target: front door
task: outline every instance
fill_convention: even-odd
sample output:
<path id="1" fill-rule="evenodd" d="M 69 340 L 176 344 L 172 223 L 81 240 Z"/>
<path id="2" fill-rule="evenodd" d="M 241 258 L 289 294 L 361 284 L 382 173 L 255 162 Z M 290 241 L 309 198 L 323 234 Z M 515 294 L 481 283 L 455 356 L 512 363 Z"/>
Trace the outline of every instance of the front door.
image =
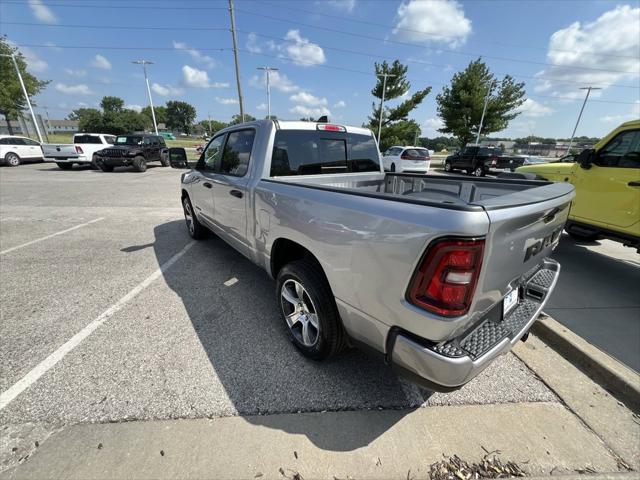
<path id="1" fill-rule="evenodd" d="M 251 128 L 234 131 L 228 134 L 219 168 L 217 168 L 214 177 L 215 184 L 213 189 L 215 209 L 214 220 L 218 228 L 230 243 L 247 256 L 250 256 L 250 246 L 247 240 L 247 229 L 248 175 L 251 153 L 255 136 L 255 129 Z"/>
<path id="2" fill-rule="evenodd" d="M 226 136 L 224 134 L 213 138 L 207 146 L 198 162 L 196 169 L 197 174 L 194 177 L 194 182 L 190 190 L 191 199 L 193 207 L 198 218 L 205 224 L 211 227 L 214 225 L 214 196 L 213 191 L 215 172 L 219 166 L 222 156 L 222 150 Z"/>
<path id="3" fill-rule="evenodd" d="M 640 129 L 622 131 L 617 135 L 605 146 L 598 151 L 590 169 L 584 169 L 575 164 L 575 175 L 573 180 L 576 186 L 576 195 L 571 213 L 578 220 L 583 219 L 593 221 L 602 226 L 607 226 L 615 230 L 623 229 L 627 230 L 634 225 L 640 226 Z"/>

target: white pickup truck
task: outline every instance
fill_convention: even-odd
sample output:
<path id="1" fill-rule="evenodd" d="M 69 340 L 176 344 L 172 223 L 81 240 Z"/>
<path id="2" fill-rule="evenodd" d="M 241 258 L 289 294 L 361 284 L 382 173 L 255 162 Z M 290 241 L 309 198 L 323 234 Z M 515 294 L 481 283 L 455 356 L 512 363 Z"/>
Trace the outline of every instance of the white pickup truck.
<path id="1" fill-rule="evenodd" d="M 73 136 L 73 144 L 43 144 L 42 148 L 45 160 L 55 161 L 59 168 L 64 170 L 68 170 L 72 168 L 73 164 L 84 165 L 94 165 L 95 169 L 94 156 L 96 152 L 114 144 L 116 136 L 108 134 L 86 133 L 78 133 Z"/>

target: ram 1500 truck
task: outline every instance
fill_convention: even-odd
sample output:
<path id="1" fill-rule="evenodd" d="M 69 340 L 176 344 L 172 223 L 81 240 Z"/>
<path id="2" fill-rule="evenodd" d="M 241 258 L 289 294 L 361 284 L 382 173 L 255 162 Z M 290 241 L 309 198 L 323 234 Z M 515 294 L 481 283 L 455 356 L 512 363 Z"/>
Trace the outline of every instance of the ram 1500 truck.
<path id="1" fill-rule="evenodd" d="M 96 152 L 114 143 L 116 137 L 114 135 L 89 133 L 78 133 L 73 136 L 73 144 L 43 144 L 42 147 L 44 159 L 55 161 L 58 167 L 64 170 L 70 170 L 74 164 L 83 165 L 91 165 L 95 167 Z"/>
<path id="2" fill-rule="evenodd" d="M 276 296 L 285 326 L 295 346 L 305 355 L 318 361 L 330 357 L 348 344 L 363 345 L 379 353 L 385 361 L 421 385 L 433 390 L 448 391 L 464 385 L 527 334 L 554 288 L 561 266 L 548 257 L 558 241 L 574 194 L 572 185 L 527 180 L 469 179 L 436 175 L 384 173 L 376 141 L 368 129 L 324 123 L 264 120 L 232 126 L 217 133 L 207 145 L 195 167 L 181 175 L 181 200 L 189 233 L 198 240 L 212 231 L 276 279 Z M 175 167 L 187 167 L 185 149 L 170 149 L 170 164 Z"/>

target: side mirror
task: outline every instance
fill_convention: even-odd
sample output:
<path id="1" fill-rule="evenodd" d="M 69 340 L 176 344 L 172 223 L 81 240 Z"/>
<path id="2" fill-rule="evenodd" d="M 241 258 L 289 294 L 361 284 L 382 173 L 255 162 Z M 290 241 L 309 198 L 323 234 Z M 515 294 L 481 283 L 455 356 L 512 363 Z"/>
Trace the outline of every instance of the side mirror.
<path id="1" fill-rule="evenodd" d="M 179 169 L 185 169 L 189 168 L 186 151 L 183 147 L 174 147 L 169 149 L 169 162 L 171 167 Z"/>
<path id="2" fill-rule="evenodd" d="M 590 169 L 595 158 L 595 153 L 596 153 L 594 149 L 585 149 L 577 156 L 576 161 L 583 169 Z"/>

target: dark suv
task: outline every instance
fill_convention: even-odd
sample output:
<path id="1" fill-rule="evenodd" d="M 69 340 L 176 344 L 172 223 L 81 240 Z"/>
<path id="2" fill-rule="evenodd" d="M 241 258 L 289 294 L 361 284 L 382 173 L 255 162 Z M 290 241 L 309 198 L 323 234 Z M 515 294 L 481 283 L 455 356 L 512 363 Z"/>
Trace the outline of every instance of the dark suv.
<path id="1" fill-rule="evenodd" d="M 133 166 L 136 171 L 141 172 L 146 171 L 148 162 L 160 162 L 162 166 L 169 166 L 168 148 L 163 137 L 156 135 L 144 134 L 117 135 L 113 146 L 101 150 L 96 153 L 96 164 L 103 172 L 112 172 L 115 166 Z"/>
<path id="2" fill-rule="evenodd" d="M 522 166 L 524 161 L 522 157 L 507 156 L 503 155 L 500 149 L 491 147 L 473 146 L 466 146 L 463 151 L 459 151 L 445 159 L 444 166 L 445 171 L 450 172 L 457 170 L 464 170 L 468 173 L 479 177 L 483 176 L 491 170 L 496 171 L 513 171 L 518 167 Z"/>

